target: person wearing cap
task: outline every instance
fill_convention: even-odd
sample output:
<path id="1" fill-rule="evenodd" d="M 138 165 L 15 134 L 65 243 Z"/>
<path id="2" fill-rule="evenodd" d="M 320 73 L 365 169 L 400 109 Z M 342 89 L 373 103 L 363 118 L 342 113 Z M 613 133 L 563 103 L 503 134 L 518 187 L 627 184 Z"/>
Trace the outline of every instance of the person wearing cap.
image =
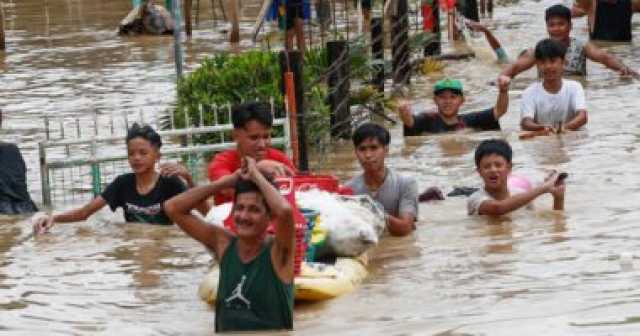
<path id="1" fill-rule="evenodd" d="M 414 114 L 411 110 L 410 104 L 406 103 L 400 106 L 399 113 L 404 125 L 404 136 L 414 136 L 426 133 L 440 133 L 461 130 L 466 128 L 470 128 L 480 130 L 500 130 L 500 125 L 498 121 L 506 112 L 508 108 L 508 82 L 499 86 L 499 92 L 495 106 L 476 112 L 459 114 L 459 111 L 465 100 L 464 96 L 462 83 L 458 80 L 454 79 L 444 79 L 437 82 L 434 86 L 434 100 L 436 107 L 436 111 L 418 113 Z"/>

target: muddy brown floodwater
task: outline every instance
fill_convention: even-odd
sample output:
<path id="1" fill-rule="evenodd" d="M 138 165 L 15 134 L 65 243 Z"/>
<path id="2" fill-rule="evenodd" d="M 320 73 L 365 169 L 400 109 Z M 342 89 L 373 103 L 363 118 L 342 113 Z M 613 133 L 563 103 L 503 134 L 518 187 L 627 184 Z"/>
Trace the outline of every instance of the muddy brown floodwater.
<path id="1" fill-rule="evenodd" d="M 535 77 L 533 70 L 520 76 L 512 85 L 510 108 L 501 132 L 469 133 L 402 140 L 399 127 L 393 128 L 393 140 L 388 165 L 417 178 L 420 189 L 436 185 L 448 191 L 455 186 L 477 186 L 480 182 L 474 170 L 473 149 L 483 138 L 504 137 L 514 145 L 514 170 L 536 177 L 544 175 L 544 169 L 557 168 L 569 172 L 565 214 L 550 213 L 550 199 L 539 200 L 537 210 L 518 212 L 501 221 L 467 217 L 464 198 L 421 205 L 418 229 L 411 237 L 386 239 L 375 251 L 368 279 L 356 292 L 331 301 L 296 307 L 294 334 L 305 335 L 640 335 L 640 210 L 640 180 L 638 176 L 640 136 L 637 104 L 640 85 L 635 81 L 622 79 L 599 65 L 589 64 L 589 76 L 584 80 L 589 110 L 588 130 L 561 136 L 521 141 L 517 140 L 519 95 Z M 16 335 L 54 334 L 185 335 L 211 334 L 215 313 L 196 296 L 197 286 L 209 267 L 211 257 L 178 229 L 121 223 L 121 217 L 104 210 L 86 223 L 57 225 L 52 234 L 25 241 L 29 228 L 26 222 L 15 218 L 0 219 L 0 333 Z M 42 114 L 74 116 L 90 113 L 144 113 L 152 116 L 168 109 L 175 101 L 173 53 L 171 37 L 120 38 L 114 33 L 117 23 L 129 9 L 129 1 L 4 0 L 2 4 L 6 21 L 8 51 L 0 54 L 0 106 L 6 115 L 1 140 L 19 143 L 29 164 L 30 189 L 39 201 L 36 142 L 43 139 Z M 486 20 L 512 57 L 545 35 L 542 9 L 551 2 L 523 2 L 497 7 L 493 20 Z M 444 74 L 464 79 L 468 110 L 491 105 L 496 98 L 496 89 L 486 84 L 501 70 L 484 40 L 478 37 L 469 42 L 479 55 L 476 59 L 448 64 Z M 191 41 L 185 43 L 187 71 L 206 55 L 229 47 L 216 32 L 206 9 Z M 322 171 L 338 172 L 344 178 L 354 175 L 358 169 L 349 145 L 338 146 L 324 162 Z M 640 69 L 639 48 L 636 43 L 603 46 L 636 69 Z M 413 94 L 421 105 L 430 105 L 430 86 L 437 77 L 415 77 Z M 574 35 L 586 37 L 584 20 L 575 21 Z"/>

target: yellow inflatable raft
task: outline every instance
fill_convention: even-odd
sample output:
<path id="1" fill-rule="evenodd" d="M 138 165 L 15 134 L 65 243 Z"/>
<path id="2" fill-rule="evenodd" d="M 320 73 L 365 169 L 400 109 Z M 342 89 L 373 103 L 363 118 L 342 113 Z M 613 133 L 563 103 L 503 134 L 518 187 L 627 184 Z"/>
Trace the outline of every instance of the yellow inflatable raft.
<path id="1" fill-rule="evenodd" d="M 366 253 L 357 258 L 338 258 L 335 264 L 313 263 L 303 262 L 300 275 L 296 277 L 294 281 L 295 287 L 295 298 L 299 301 L 319 301 L 326 300 L 343 295 L 352 291 L 365 279 L 368 274 L 366 267 L 368 263 Z M 199 295 L 201 299 L 211 304 L 215 303 L 219 278 L 219 270 L 218 265 L 215 265 L 203 280 L 199 288 Z"/>

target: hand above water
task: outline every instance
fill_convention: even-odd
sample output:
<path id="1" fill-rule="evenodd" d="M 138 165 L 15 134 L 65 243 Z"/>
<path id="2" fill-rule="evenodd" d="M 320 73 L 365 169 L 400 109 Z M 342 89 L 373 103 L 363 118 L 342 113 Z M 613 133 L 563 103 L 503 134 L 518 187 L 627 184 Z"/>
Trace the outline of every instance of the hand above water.
<path id="1" fill-rule="evenodd" d="M 558 180 L 560 173 L 554 169 L 545 179 L 541 187 L 542 187 L 544 191 L 549 193 L 555 198 L 560 198 L 564 197 L 566 186 L 564 180 Z"/>
<path id="2" fill-rule="evenodd" d="M 49 232 L 54 223 L 54 216 L 45 214 L 45 213 L 40 212 L 33 215 L 30 219 L 30 221 L 32 224 L 34 234 L 36 235 Z"/>
<path id="3" fill-rule="evenodd" d="M 511 79 L 507 76 L 499 76 L 502 77 L 507 77 L 503 79 L 499 78 L 497 84 L 500 92 L 507 92 L 509 89 Z"/>
<path id="4" fill-rule="evenodd" d="M 250 157 L 244 157 L 242 160 L 242 165 L 240 169 L 240 177 L 243 179 L 254 181 L 258 176 L 261 172 L 257 166 L 255 159 L 254 159 Z"/>
<path id="5" fill-rule="evenodd" d="M 401 113 L 411 112 L 411 102 L 409 99 L 403 98 L 397 98 L 396 101 L 398 109 L 398 112 Z"/>
<path id="6" fill-rule="evenodd" d="M 178 163 L 172 162 L 167 162 L 169 163 L 164 163 L 160 165 L 160 175 L 167 177 L 175 176 L 183 178 L 189 185 L 190 187 L 193 186 L 192 178 L 190 173 L 188 169 L 183 165 Z"/>
<path id="7" fill-rule="evenodd" d="M 265 159 L 260 161 L 256 163 L 254 158 L 247 157 L 244 159 L 250 159 L 256 167 L 263 175 L 275 178 L 276 177 L 283 177 L 292 176 L 296 174 L 291 168 L 284 164 L 280 162 L 272 160 Z"/>
<path id="8" fill-rule="evenodd" d="M 619 71 L 620 75 L 624 77 L 632 77 L 636 79 L 640 79 L 640 74 L 629 67 L 627 66 L 623 66 L 622 70 Z"/>
<path id="9" fill-rule="evenodd" d="M 508 88 L 510 84 L 511 80 L 511 77 L 504 75 L 500 75 L 497 80 L 497 83 L 498 87 L 502 90 L 503 87 Z"/>
<path id="10" fill-rule="evenodd" d="M 470 20 L 465 20 L 465 23 L 467 27 L 471 30 L 475 32 L 484 32 L 488 31 L 487 27 L 478 22 L 477 22 Z"/>

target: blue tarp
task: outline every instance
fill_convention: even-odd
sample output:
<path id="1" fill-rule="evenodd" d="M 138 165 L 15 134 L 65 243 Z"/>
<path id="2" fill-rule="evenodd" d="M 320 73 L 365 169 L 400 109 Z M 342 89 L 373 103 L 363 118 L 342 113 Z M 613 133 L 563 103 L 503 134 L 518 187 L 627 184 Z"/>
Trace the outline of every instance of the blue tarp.
<path id="1" fill-rule="evenodd" d="M 266 15 L 265 20 L 270 21 L 276 21 L 279 19 L 278 10 L 281 5 L 284 6 L 286 5 L 286 0 L 273 0 L 271 6 Z M 309 20 L 311 16 L 311 5 L 310 0 L 303 0 L 303 20 Z"/>

